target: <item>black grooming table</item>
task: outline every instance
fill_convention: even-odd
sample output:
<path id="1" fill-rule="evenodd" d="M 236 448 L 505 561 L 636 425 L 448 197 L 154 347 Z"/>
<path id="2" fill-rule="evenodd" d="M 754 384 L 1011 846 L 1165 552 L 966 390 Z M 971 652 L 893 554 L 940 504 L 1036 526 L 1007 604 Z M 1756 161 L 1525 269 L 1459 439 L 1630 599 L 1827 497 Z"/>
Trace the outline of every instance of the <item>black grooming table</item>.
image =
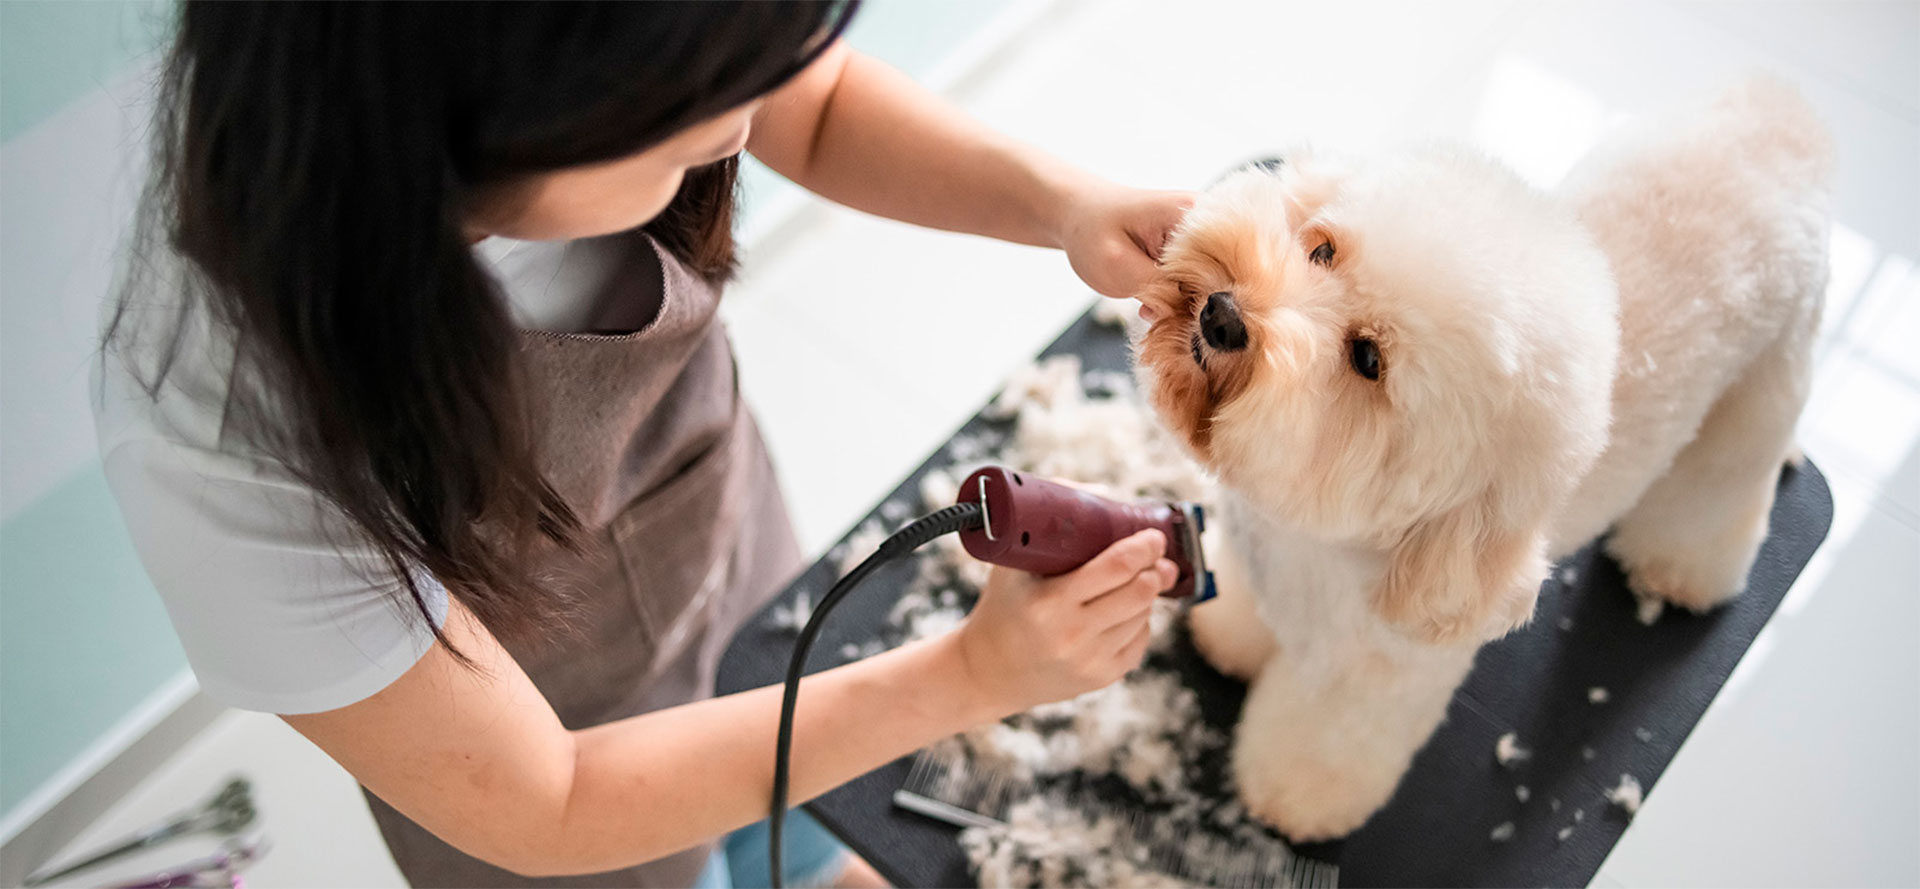
<path id="1" fill-rule="evenodd" d="M 1650 791 L 1827 533 L 1833 510 L 1822 474 L 1807 464 L 1782 473 L 1768 537 L 1741 597 L 1707 617 L 1670 610 L 1652 626 L 1640 624 L 1618 568 L 1593 546 L 1564 561 L 1545 585 L 1531 626 L 1484 648 L 1439 730 L 1418 756 L 1391 803 L 1358 832 L 1341 842 L 1298 847 L 1306 855 L 1338 863 L 1344 886 L 1585 886 L 1626 827 L 1626 818 L 1604 795 L 1627 772 Z M 951 826 L 894 808 L 890 798 L 906 777 L 910 758 L 900 759 L 829 793 L 806 808 L 898 886 L 962 886 L 974 884 Z M 838 664 L 841 645 L 879 636 L 888 611 L 912 573 L 905 559 L 878 571 L 837 610 L 813 652 L 815 669 Z M 737 636 L 719 668 L 723 693 L 779 682 L 790 654 L 793 635 L 770 629 L 763 613 Z M 1183 639 L 1175 655 L 1209 722 L 1229 728 L 1236 718 L 1244 687 L 1208 669 Z M 1126 369 L 1126 344 L 1120 332 L 1082 317 L 1043 354 L 1077 353 L 1088 368 Z M 826 560 L 813 565 L 779 599 L 785 602 L 802 589 L 817 597 L 838 575 Z M 1533 757 L 1508 769 L 1495 762 L 1496 740 L 1513 731 Z M 917 505 L 918 477 L 929 468 L 956 462 L 938 452 L 890 496 Z M 1504 821 L 1515 825 L 1511 840 L 1495 842 L 1489 833 Z M 961 432 L 976 433 L 995 424 L 977 415 Z M 1589 688 L 1606 688 L 1607 703 L 1590 703 Z M 1531 794 L 1523 804 L 1514 789 L 1523 783 Z"/>

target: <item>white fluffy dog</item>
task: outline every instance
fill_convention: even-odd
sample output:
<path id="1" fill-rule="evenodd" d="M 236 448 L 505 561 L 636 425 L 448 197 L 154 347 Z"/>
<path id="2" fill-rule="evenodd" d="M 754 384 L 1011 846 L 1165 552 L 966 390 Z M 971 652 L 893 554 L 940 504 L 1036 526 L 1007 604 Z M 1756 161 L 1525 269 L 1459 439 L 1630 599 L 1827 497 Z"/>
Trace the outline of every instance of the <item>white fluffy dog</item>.
<path id="1" fill-rule="evenodd" d="M 1196 644 L 1215 667 L 1251 682 L 1233 748 L 1233 774 L 1248 810 L 1300 841 L 1347 835 L 1388 800 L 1411 759 L 1436 728 L 1480 645 L 1528 622 L 1549 563 L 1611 528 L 1608 546 L 1636 594 L 1703 611 L 1739 593 L 1766 528 L 1773 494 L 1809 384 L 1810 354 L 1826 278 L 1826 138 L 1808 106 L 1787 86 L 1756 80 L 1678 124 L 1598 150 L 1554 195 L 1530 187 L 1505 168 L 1467 149 L 1429 148 L 1363 162 L 1297 154 L 1276 170 L 1239 172 L 1204 194 L 1165 247 L 1160 276 L 1140 297 L 1156 317 L 1136 341 L 1137 369 L 1159 415 L 1221 480 L 1225 536 L 1214 544 L 1222 597 L 1191 612 Z"/>

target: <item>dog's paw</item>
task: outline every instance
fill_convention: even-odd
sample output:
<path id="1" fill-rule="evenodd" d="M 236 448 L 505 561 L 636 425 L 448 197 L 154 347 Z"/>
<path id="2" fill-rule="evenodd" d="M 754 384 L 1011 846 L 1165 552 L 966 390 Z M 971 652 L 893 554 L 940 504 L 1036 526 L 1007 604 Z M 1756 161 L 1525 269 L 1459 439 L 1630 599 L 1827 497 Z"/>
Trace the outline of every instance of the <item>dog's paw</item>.
<path id="1" fill-rule="evenodd" d="M 1250 815 L 1297 842 L 1314 842 L 1341 838 L 1360 828 L 1386 801 L 1387 796 L 1351 780 L 1334 769 L 1300 768 L 1284 769 L 1258 755 L 1246 756 L 1237 750 L 1234 760 L 1236 781 L 1241 801 Z"/>
<path id="2" fill-rule="evenodd" d="M 1701 579 L 1693 572 L 1664 561 L 1652 561 L 1629 568 L 1625 573 L 1628 589 L 1641 601 L 1659 601 L 1685 608 L 1695 613 L 1706 613 L 1738 595 L 1741 590 L 1741 586 Z"/>
<path id="3" fill-rule="evenodd" d="M 1371 768 L 1357 761 L 1336 762 L 1298 749 L 1290 750 L 1272 743 L 1251 742 L 1244 726 L 1232 752 L 1233 776 L 1242 802 L 1249 814 L 1295 841 L 1308 842 L 1337 839 L 1358 829 L 1389 800 L 1403 770 L 1383 761 Z"/>
<path id="4" fill-rule="evenodd" d="M 1671 510 L 1652 510 L 1618 524 L 1605 541 L 1605 550 L 1621 567 L 1630 590 L 1642 601 L 1664 602 L 1703 614 L 1740 595 L 1768 528 L 1767 498 L 1755 497 L 1748 510 L 1710 517 L 1712 521 L 1682 516 Z M 1684 518 L 1691 524 L 1681 527 Z"/>
<path id="5" fill-rule="evenodd" d="M 1705 613 L 1737 596 L 1743 590 L 1750 557 L 1730 547 L 1711 548 L 1700 546 L 1677 550 L 1663 542 L 1652 544 L 1642 537 L 1630 538 L 1617 534 L 1608 540 L 1607 551 L 1621 566 L 1629 589 L 1641 602 L 1654 601 L 1668 603 L 1698 613 Z"/>

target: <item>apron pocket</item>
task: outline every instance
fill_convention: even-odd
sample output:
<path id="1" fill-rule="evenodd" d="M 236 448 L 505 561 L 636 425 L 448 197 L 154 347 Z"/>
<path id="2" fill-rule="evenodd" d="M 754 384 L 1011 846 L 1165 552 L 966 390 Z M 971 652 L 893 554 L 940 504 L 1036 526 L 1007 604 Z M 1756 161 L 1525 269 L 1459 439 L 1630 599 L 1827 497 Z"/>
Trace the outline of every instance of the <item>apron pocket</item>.
<path id="1" fill-rule="evenodd" d="M 687 652 L 687 643 L 706 625 L 708 615 L 731 585 L 732 558 L 742 505 L 740 474 L 736 469 L 742 412 L 737 412 L 726 432 L 659 488 L 642 497 L 614 518 L 608 527 L 629 594 L 653 653 L 649 677 L 658 676 L 667 665 Z"/>

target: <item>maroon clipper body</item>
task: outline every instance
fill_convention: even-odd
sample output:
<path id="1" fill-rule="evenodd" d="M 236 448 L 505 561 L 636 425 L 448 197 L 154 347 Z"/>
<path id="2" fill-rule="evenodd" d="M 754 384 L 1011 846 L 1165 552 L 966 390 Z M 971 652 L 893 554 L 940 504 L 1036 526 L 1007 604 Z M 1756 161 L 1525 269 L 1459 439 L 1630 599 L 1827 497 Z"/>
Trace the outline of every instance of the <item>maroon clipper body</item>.
<path id="1" fill-rule="evenodd" d="M 1180 575 L 1172 588 L 1162 595 L 1172 598 L 1195 596 L 1196 603 L 1211 598 L 1215 591 L 1200 542 L 1205 513 L 1197 503 L 1154 501 L 1120 503 L 1059 483 L 990 465 L 974 472 L 962 483 L 958 503 L 984 503 L 982 527 L 959 532 L 966 552 L 983 561 L 1046 576 L 1063 574 L 1084 564 L 1113 543 L 1145 528 L 1157 528 L 1167 537 L 1166 557 L 1177 564 Z"/>

